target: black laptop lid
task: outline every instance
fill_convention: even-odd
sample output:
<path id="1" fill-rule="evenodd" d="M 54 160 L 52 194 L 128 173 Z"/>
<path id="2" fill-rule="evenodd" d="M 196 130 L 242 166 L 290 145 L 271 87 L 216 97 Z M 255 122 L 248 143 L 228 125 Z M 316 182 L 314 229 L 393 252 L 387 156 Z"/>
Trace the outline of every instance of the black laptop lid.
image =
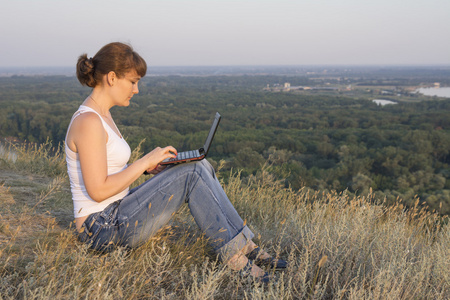
<path id="1" fill-rule="evenodd" d="M 203 148 L 205 152 L 205 155 L 207 155 L 211 144 L 214 137 L 216 131 L 218 127 L 221 117 L 221 116 L 217 111 L 212 125 L 209 133 L 206 140 Z"/>

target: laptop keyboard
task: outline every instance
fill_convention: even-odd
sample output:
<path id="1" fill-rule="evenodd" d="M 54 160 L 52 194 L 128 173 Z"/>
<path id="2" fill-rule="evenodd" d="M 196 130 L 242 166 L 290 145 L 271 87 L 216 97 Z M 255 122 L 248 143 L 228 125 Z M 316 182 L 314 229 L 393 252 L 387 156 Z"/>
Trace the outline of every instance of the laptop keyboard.
<path id="1" fill-rule="evenodd" d="M 164 161 L 171 161 L 186 160 L 198 157 L 200 157 L 200 152 L 197 150 L 191 150 L 193 151 L 189 151 L 179 152 L 178 155 L 174 158 L 167 159 Z"/>
<path id="2" fill-rule="evenodd" d="M 196 157 L 200 156 L 199 155 L 198 151 L 184 151 L 186 152 L 181 152 L 177 154 L 176 160 L 183 160 L 192 158 Z"/>

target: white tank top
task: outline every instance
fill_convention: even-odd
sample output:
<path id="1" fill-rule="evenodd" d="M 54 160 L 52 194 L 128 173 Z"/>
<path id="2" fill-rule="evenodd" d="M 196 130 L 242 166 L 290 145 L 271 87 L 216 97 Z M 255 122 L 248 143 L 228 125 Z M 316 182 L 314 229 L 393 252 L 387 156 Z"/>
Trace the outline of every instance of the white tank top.
<path id="1" fill-rule="evenodd" d="M 90 198 L 86 190 L 81 171 L 80 162 L 78 153 L 72 151 L 65 142 L 66 161 L 67 165 L 74 207 L 74 214 L 75 218 L 86 216 L 96 212 L 101 211 L 111 203 L 122 198 L 128 194 L 129 188 L 128 188 L 117 194 L 100 202 L 96 202 Z M 106 145 L 107 157 L 107 168 L 108 176 L 119 172 L 125 169 L 131 154 L 131 149 L 125 140 L 119 136 L 114 131 L 102 118 L 96 111 L 89 107 L 81 105 L 77 111 L 73 116 L 68 128 L 68 132 L 74 119 L 83 113 L 88 112 L 93 112 L 97 114 L 101 120 L 104 128 L 108 135 L 108 141 Z"/>

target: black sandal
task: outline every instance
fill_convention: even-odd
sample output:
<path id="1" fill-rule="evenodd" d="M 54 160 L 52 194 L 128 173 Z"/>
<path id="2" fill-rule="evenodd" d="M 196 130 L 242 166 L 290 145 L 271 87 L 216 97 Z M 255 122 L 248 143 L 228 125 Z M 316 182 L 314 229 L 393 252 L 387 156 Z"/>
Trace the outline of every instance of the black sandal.
<path id="1" fill-rule="evenodd" d="M 247 256 L 249 260 L 253 260 L 256 265 L 261 266 L 267 266 L 276 269 L 283 269 L 287 268 L 288 263 L 284 260 L 282 259 L 272 258 L 274 257 L 266 258 L 264 259 L 259 257 L 258 254 L 262 251 L 260 247 L 256 247 L 254 250 L 247 254 Z"/>
<path id="2" fill-rule="evenodd" d="M 268 284 L 270 280 L 269 274 L 266 272 L 265 271 L 264 275 L 256 277 L 251 274 L 251 270 L 253 265 L 253 261 L 250 259 L 248 259 L 248 261 L 246 265 L 240 270 L 239 271 L 240 275 L 245 278 L 251 277 L 255 279 L 254 280 L 264 284 Z"/>

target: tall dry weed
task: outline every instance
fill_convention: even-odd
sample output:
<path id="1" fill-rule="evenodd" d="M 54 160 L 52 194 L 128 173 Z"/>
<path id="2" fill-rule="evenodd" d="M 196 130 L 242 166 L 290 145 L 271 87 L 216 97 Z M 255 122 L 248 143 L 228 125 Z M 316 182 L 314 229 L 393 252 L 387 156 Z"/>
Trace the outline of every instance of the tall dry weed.
<path id="1" fill-rule="evenodd" d="M 65 157 L 62 145 L 53 145 L 51 141 L 47 140 L 44 144 L 28 143 L 21 143 L 19 144 L 9 143 L 5 146 L 5 150 L 0 153 L 0 159 L 2 168 L 11 168 L 23 172 L 35 174 L 42 174 L 50 177 L 59 176 L 65 176 L 66 172 Z"/>

